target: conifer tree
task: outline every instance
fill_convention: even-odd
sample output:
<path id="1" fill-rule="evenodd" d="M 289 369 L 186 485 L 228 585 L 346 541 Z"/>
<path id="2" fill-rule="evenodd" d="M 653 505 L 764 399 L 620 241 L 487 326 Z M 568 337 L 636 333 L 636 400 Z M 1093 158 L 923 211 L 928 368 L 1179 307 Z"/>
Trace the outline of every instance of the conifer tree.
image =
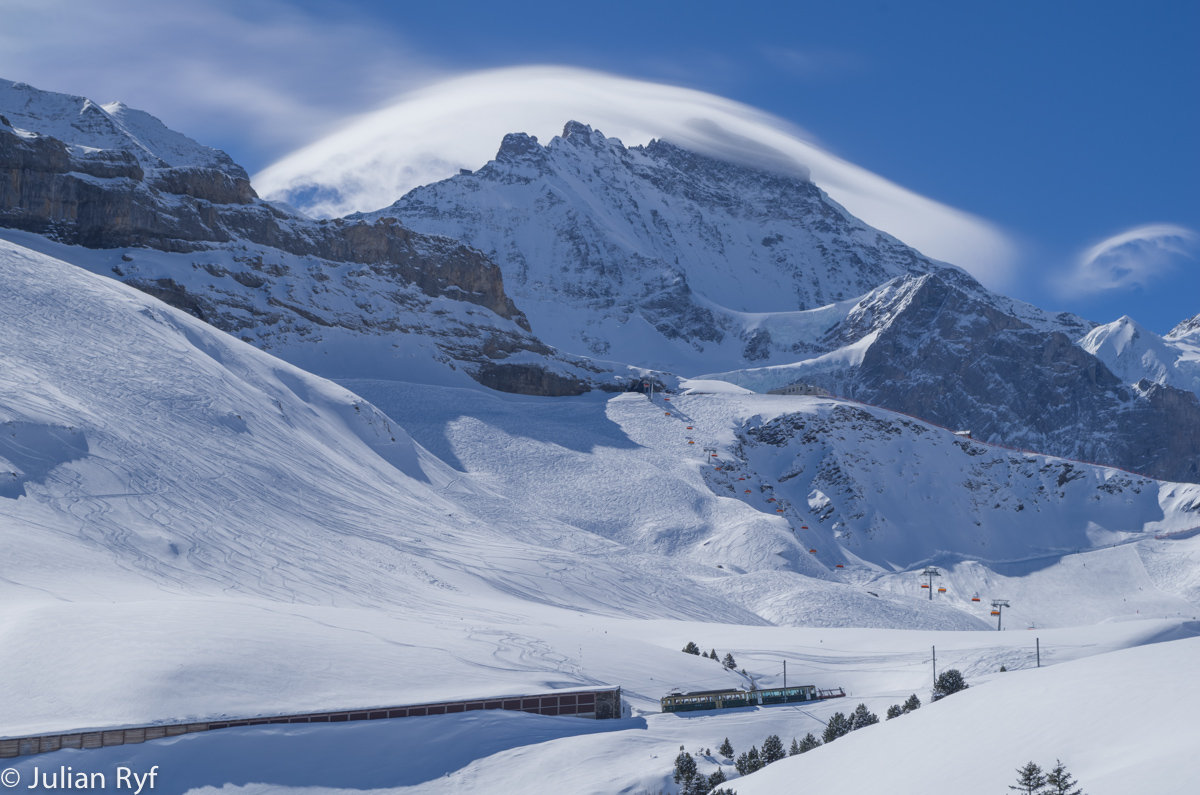
<path id="1" fill-rule="evenodd" d="M 727 653 L 723 659 L 722 663 L 724 667 L 731 670 L 736 669 L 737 665 L 735 659 L 731 653 Z"/>
<path id="2" fill-rule="evenodd" d="M 1007 672 L 1007 669 L 1005 665 L 1001 665 L 999 672 Z"/>
<path id="3" fill-rule="evenodd" d="M 798 744 L 796 739 L 793 738 L 788 754 L 789 756 L 793 756 L 798 755 L 801 751 Z"/>
<path id="4" fill-rule="evenodd" d="M 810 732 L 799 742 L 799 752 L 804 753 L 815 748 L 820 746 L 822 743 Z"/>
<path id="5" fill-rule="evenodd" d="M 693 642 L 689 641 L 682 651 L 686 653 L 695 655 L 700 656 L 700 650 L 698 646 Z"/>
<path id="6" fill-rule="evenodd" d="M 900 705 L 896 704 L 888 708 L 885 719 L 890 720 L 903 714 L 904 714 L 904 708 Z"/>
<path id="7" fill-rule="evenodd" d="M 734 754 L 734 750 L 728 738 L 726 737 L 718 749 L 718 753 L 725 758 L 733 758 Z"/>
<path id="8" fill-rule="evenodd" d="M 856 730 L 866 726 L 880 723 L 877 715 L 869 711 L 865 703 L 860 703 L 850 717 L 851 725 L 851 730 Z"/>
<path id="9" fill-rule="evenodd" d="M 743 776 L 747 775 L 751 772 L 748 752 L 742 752 L 737 758 L 734 766 L 738 773 Z"/>
<path id="10" fill-rule="evenodd" d="M 949 669 L 940 673 L 935 682 L 933 700 L 936 701 L 947 696 L 965 689 L 969 687 L 962 675 L 957 669 Z"/>
<path id="11" fill-rule="evenodd" d="M 1025 766 L 1017 770 L 1018 778 L 1016 786 L 1009 786 L 1009 789 L 1028 795 L 1037 795 L 1047 782 L 1040 766 L 1031 761 Z"/>
<path id="12" fill-rule="evenodd" d="M 718 660 L 719 659 L 714 647 L 710 652 L 710 656 L 709 654 L 710 659 L 714 660 Z"/>
<path id="13" fill-rule="evenodd" d="M 708 777 L 708 786 L 710 789 L 715 788 L 721 784 L 725 783 L 727 779 L 725 774 L 721 768 L 719 768 Z"/>
<path id="14" fill-rule="evenodd" d="M 905 713 L 914 711 L 920 708 L 921 702 L 919 698 L 914 693 L 904 702 L 903 709 Z"/>
<path id="15" fill-rule="evenodd" d="M 761 760 L 764 766 L 768 765 L 785 757 L 785 750 L 779 735 L 771 735 L 764 740 L 764 744 L 761 753 Z"/>
<path id="16" fill-rule="evenodd" d="M 753 744 L 748 754 L 748 768 L 750 772 L 755 772 L 763 767 L 763 763 L 758 750 Z"/>
<path id="17" fill-rule="evenodd" d="M 823 739 L 826 744 L 844 735 L 853 729 L 853 726 L 850 719 L 840 712 L 836 712 L 829 720 L 823 734 Z"/>
<path id="18" fill-rule="evenodd" d="M 737 795 L 736 791 L 729 788 L 720 788 L 709 793 L 708 795 Z"/>
<path id="19" fill-rule="evenodd" d="M 675 759 L 675 764 L 674 781 L 678 784 L 682 783 L 686 785 L 697 775 L 697 766 L 695 761 L 692 756 L 685 751 L 681 751 Z"/>
<path id="20" fill-rule="evenodd" d="M 1060 760 L 1056 760 L 1056 765 L 1046 777 L 1046 795 L 1085 795 L 1082 790 L 1076 786 L 1078 783 L 1065 768 L 1064 764 Z"/>

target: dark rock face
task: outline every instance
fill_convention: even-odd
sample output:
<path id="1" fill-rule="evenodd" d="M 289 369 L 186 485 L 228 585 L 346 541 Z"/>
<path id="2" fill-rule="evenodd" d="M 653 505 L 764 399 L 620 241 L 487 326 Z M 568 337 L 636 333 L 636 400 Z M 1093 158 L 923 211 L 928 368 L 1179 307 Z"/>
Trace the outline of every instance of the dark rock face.
<path id="1" fill-rule="evenodd" d="M 1099 360 L 1060 332 L 1035 329 L 938 274 L 905 279 L 885 300 L 863 306 L 827 335 L 826 344 L 831 350 L 855 342 L 872 333 L 877 335 L 856 367 L 807 375 L 803 378 L 844 396 L 912 415 L 954 429 L 970 430 L 978 438 L 1019 448 L 1122 467 L 1157 478 L 1196 482 L 1200 476 L 1200 402 L 1193 393 L 1147 382 L 1128 387 Z"/>
<path id="2" fill-rule="evenodd" d="M 320 343 L 323 330 L 373 338 L 414 334 L 432 340 L 442 361 L 499 390 L 538 395 L 575 395 L 597 386 L 608 389 L 613 374 L 578 357 L 563 356 L 531 335 L 528 320 L 507 295 L 500 269 L 480 252 L 446 238 L 415 233 L 388 217 L 373 222 L 313 221 L 259 200 L 244 171 L 225 155 L 165 129 L 153 116 L 115 106 L 112 114 L 82 98 L 59 95 L 0 81 L 9 103 L 19 101 L 22 124 L 44 123 L 56 129 L 118 141 L 112 150 L 76 145 L 0 120 L 0 225 L 37 233 L 65 243 L 92 248 L 153 249 L 187 257 L 162 259 L 126 255 L 110 271 L 124 282 L 256 345 L 284 354 L 299 341 Z M 164 145 L 175 166 L 138 144 L 130 130 Z M 511 143 L 513 157 L 532 155 L 541 149 L 517 136 Z M 519 365 L 502 361 L 516 355 L 524 357 Z M 457 302 L 480 310 L 454 308 Z"/>

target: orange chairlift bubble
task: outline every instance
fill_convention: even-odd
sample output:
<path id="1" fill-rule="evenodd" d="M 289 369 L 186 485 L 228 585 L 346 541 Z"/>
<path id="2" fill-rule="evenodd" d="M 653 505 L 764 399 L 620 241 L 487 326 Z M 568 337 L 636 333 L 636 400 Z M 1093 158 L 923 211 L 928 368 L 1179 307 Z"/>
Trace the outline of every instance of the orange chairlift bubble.
<path id="1" fill-rule="evenodd" d="M 992 616 L 999 616 L 1000 614 L 998 610 L 994 610 L 990 612 Z"/>
<path id="2" fill-rule="evenodd" d="M 774 498 L 768 498 L 767 502 L 776 502 L 776 499 Z"/>
<path id="3" fill-rule="evenodd" d="M 667 416 L 671 416 L 671 412 L 665 412 L 663 413 Z"/>
<path id="4" fill-rule="evenodd" d="M 751 490 L 747 489 L 746 488 L 745 493 L 748 493 L 746 494 L 752 493 Z"/>
<path id="5" fill-rule="evenodd" d="M 841 569 L 839 568 L 844 568 L 843 564 L 836 564 L 836 566 L 834 567 Z"/>
<path id="6" fill-rule="evenodd" d="M 980 598 L 977 593 L 976 595 L 971 598 L 972 603 L 973 602 L 980 602 Z"/>
<path id="7" fill-rule="evenodd" d="M 694 429 L 694 426 L 686 426 L 686 429 L 690 430 Z"/>
<path id="8" fill-rule="evenodd" d="M 810 548 L 809 553 L 815 555 L 817 554 L 817 550 L 815 549 L 811 549 Z"/>
<path id="9" fill-rule="evenodd" d="M 937 589 L 939 594 L 940 593 L 946 593 L 947 589 L 944 587 L 940 587 Z"/>
<path id="10" fill-rule="evenodd" d="M 927 584 L 921 584 L 920 588 L 921 587 L 923 589 L 928 589 L 930 586 Z"/>
<path id="11" fill-rule="evenodd" d="M 784 513 L 784 509 L 782 508 L 777 508 L 776 511 L 778 513 Z"/>

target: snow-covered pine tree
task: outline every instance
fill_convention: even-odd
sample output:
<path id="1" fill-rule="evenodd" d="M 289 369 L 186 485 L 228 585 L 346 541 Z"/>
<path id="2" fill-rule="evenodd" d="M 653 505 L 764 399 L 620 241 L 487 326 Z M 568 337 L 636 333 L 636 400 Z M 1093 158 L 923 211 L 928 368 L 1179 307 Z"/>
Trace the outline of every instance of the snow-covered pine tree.
<path id="1" fill-rule="evenodd" d="M 725 758 L 734 758 L 734 750 L 728 738 L 726 737 L 718 749 L 718 753 Z"/>
<path id="2" fill-rule="evenodd" d="M 916 694 L 912 694 L 905 702 L 903 705 L 903 709 L 905 713 L 915 711 L 921 707 L 921 702 Z"/>
<path id="3" fill-rule="evenodd" d="M 748 754 L 748 768 L 750 772 L 754 772 L 760 769 L 764 766 L 758 750 L 753 744 Z"/>
<path id="4" fill-rule="evenodd" d="M 829 720 L 823 733 L 823 739 L 826 744 L 844 735 L 853 729 L 853 726 L 850 719 L 841 712 L 836 712 Z"/>
<path id="5" fill-rule="evenodd" d="M 773 734 L 766 738 L 761 753 L 761 760 L 764 766 L 768 765 L 785 757 L 785 749 L 779 736 Z"/>
<path id="6" fill-rule="evenodd" d="M 886 714 L 886 719 L 889 720 L 904 714 L 904 708 L 900 705 L 896 704 L 889 707 Z"/>
<path id="7" fill-rule="evenodd" d="M 1040 766 L 1031 761 L 1025 766 L 1017 770 L 1018 778 L 1016 787 L 1009 785 L 1009 789 L 1028 795 L 1037 795 L 1047 782 Z"/>
<path id="8" fill-rule="evenodd" d="M 695 761 L 692 756 L 685 751 L 681 751 L 675 759 L 674 781 L 678 784 L 688 784 L 697 774 L 697 766 Z"/>
<path id="9" fill-rule="evenodd" d="M 856 730 L 866 726 L 880 723 L 877 715 L 869 711 L 865 703 L 860 703 L 850 717 L 851 725 L 851 730 Z"/>
<path id="10" fill-rule="evenodd" d="M 1061 760 L 1056 760 L 1056 764 L 1052 771 L 1046 776 L 1046 795 L 1085 795 L 1082 789 L 1076 786 L 1078 783 L 1065 768 Z"/>
<path id="11" fill-rule="evenodd" d="M 689 641 L 683 649 L 682 651 L 685 653 L 692 654 L 698 656 L 700 655 L 700 650 L 698 646 L 693 642 Z"/>
<path id="12" fill-rule="evenodd" d="M 788 754 L 789 756 L 793 756 L 798 755 L 801 751 L 796 739 L 797 738 L 793 738 Z"/>
<path id="13" fill-rule="evenodd" d="M 719 768 L 708 777 L 708 785 L 710 789 L 715 788 L 721 784 L 725 783 L 728 780 L 722 768 Z"/>
<path id="14" fill-rule="evenodd" d="M 731 670 L 736 669 L 737 665 L 735 659 L 731 653 L 727 653 L 723 659 L 722 663 L 724 667 Z"/>
<path id="15" fill-rule="evenodd" d="M 815 748 L 820 746 L 822 743 L 810 732 L 803 738 L 801 740 L 799 744 L 799 752 L 804 753 Z"/>
<path id="16" fill-rule="evenodd" d="M 967 689 L 969 686 L 958 669 L 949 669 L 940 673 L 935 681 L 933 700 L 936 701 L 949 695 Z"/>
<path id="17" fill-rule="evenodd" d="M 737 758 L 734 766 L 738 773 L 743 776 L 747 775 L 751 772 L 748 752 L 742 752 Z"/>
<path id="18" fill-rule="evenodd" d="M 711 650 L 709 655 L 710 659 L 714 660 L 718 660 L 719 659 L 715 648 Z"/>

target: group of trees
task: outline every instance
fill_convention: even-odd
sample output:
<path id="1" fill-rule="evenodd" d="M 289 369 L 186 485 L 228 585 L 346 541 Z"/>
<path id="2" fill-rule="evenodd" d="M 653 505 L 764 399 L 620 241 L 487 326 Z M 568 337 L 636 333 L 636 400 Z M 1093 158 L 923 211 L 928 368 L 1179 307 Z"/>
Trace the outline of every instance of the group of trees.
<path id="1" fill-rule="evenodd" d="M 1027 795 L 1085 795 L 1071 775 L 1060 760 L 1056 760 L 1056 765 L 1048 774 L 1044 774 L 1042 768 L 1032 761 L 1017 770 L 1018 777 L 1016 786 L 1010 786 L 1009 789 Z"/>
<path id="2" fill-rule="evenodd" d="M 718 658 L 717 652 L 713 649 L 709 652 L 702 652 L 699 646 L 690 640 L 682 650 L 685 653 L 696 655 L 715 660 L 719 660 L 724 667 L 731 670 L 735 670 L 737 666 L 736 662 L 731 653 L 726 653 L 723 659 Z"/>
<path id="3" fill-rule="evenodd" d="M 706 776 L 699 772 L 694 758 L 682 748 L 675 761 L 674 782 L 681 785 L 680 795 L 737 795 L 730 790 L 717 788 L 727 780 L 722 768 L 718 768 L 713 774 Z"/>
<path id="4" fill-rule="evenodd" d="M 902 705 L 893 705 L 887 709 L 886 717 L 888 720 L 913 711 L 920 708 L 922 701 L 913 693 Z"/>
<path id="5" fill-rule="evenodd" d="M 879 719 L 877 715 L 869 711 L 865 703 L 860 703 L 849 717 L 840 712 L 835 713 L 829 720 L 823 735 L 824 742 L 828 743 L 854 730 L 878 723 Z"/>

